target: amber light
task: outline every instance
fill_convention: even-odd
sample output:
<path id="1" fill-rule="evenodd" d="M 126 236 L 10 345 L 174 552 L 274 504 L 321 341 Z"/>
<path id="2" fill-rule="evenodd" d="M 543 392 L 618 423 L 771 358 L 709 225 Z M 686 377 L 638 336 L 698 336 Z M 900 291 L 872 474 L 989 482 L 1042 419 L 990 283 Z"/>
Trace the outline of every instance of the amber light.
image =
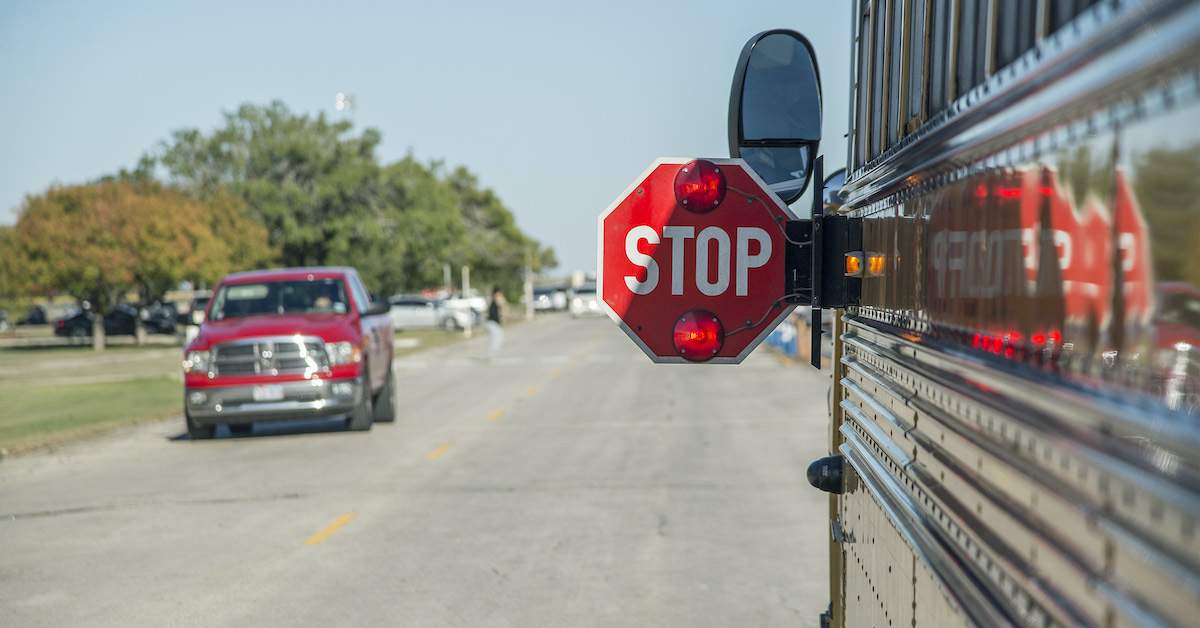
<path id="1" fill-rule="evenodd" d="M 845 254 L 845 275 L 853 277 L 876 277 L 884 275 L 886 268 L 886 256 L 879 253 L 856 251 Z"/>
<path id="2" fill-rule="evenodd" d="M 719 206 L 726 193 L 726 177 L 715 164 L 706 160 L 693 160 L 681 166 L 674 179 L 674 191 L 676 200 L 679 205 L 695 213 L 707 213 Z"/>
<path id="3" fill-rule="evenodd" d="M 878 254 L 871 254 L 867 259 L 867 265 L 868 273 L 873 276 L 880 276 L 884 274 L 886 257 Z"/>
<path id="4" fill-rule="evenodd" d="M 845 254 L 845 276 L 861 277 L 863 274 L 863 254 L 859 252 Z"/>
<path id="5" fill-rule="evenodd" d="M 674 345 L 680 356 L 690 361 L 697 362 L 709 360 L 717 354 L 723 345 L 725 335 L 723 326 L 715 315 L 703 309 L 694 309 L 685 313 L 678 318 L 674 326 L 673 333 Z"/>

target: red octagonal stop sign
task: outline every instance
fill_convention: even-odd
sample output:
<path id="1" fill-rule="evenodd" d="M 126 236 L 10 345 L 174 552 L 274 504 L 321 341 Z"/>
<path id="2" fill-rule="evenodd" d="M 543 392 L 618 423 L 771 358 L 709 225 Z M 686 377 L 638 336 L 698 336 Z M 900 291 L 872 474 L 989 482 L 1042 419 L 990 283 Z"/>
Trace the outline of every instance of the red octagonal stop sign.
<path id="1" fill-rule="evenodd" d="M 738 363 L 744 359 L 792 309 L 785 302 L 785 251 L 784 222 L 797 219 L 788 208 L 741 159 L 658 159 L 599 217 L 599 292 L 604 309 L 655 362 L 693 362 Z"/>

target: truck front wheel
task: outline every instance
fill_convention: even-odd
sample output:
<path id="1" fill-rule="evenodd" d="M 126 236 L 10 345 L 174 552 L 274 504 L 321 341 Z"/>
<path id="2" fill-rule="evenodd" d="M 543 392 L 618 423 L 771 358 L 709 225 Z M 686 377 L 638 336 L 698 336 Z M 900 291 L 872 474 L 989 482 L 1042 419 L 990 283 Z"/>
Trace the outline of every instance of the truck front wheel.
<path id="1" fill-rule="evenodd" d="M 193 440 L 208 439 L 213 438 L 215 431 L 215 425 L 208 424 L 204 425 L 195 423 L 188 412 L 185 411 L 185 415 L 187 430 L 189 438 Z"/>
<path id="2" fill-rule="evenodd" d="M 376 422 L 394 422 L 395 418 L 395 387 L 394 374 L 389 366 L 388 374 L 386 379 L 385 384 L 373 402 L 373 420 Z"/>
<path id="3" fill-rule="evenodd" d="M 364 374 L 361 383 L 361 398 L 359 403 L 355 408 L 347 419 L 347 428 L 352 431 L 363 431 L 370 430 L 372 426 L 372 416 L 373 412 L 372 403 L 372 394 L 369 374 Z"/>

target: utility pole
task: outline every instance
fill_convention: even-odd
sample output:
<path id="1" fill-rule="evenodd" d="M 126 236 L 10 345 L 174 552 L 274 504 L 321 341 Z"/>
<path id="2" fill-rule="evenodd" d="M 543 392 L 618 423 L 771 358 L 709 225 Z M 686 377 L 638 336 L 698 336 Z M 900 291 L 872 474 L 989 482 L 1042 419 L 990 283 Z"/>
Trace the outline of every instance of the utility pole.
<path id="1" fill-rule="evenodd" d="M 468 265 L 462 265 L 462 284 L 463 296 L 466 300 L 470 298 L 470 271 Z M 464 330 L 464 336 L 470 338 L 472 334 L 473 314 L 468 317 L 467 324 Z"/>
<path id="2" fill-rule="evenodd" d="M 527 250 L 526 254 L 525 277 L 524 285 L 525 317 L 527 321 L 533 320 L 534 316 L 533 282 L 532 265 L 532 259 L 533 255 L 531 250 Z"/>

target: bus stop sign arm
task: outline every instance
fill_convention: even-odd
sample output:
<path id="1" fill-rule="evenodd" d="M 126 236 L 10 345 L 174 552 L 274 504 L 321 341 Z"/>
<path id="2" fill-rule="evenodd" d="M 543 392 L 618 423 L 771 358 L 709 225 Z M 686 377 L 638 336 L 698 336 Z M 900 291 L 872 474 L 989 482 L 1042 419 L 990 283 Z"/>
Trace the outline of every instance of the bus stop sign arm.
<path id="1" fill-rule="evenodd" d="M 811 305 L 811 364 L 819 370 L 821 361 L 822 308 L 837 309 L 859 304 L 861 290 L 861 278 L 848 274 L 846 258 L 850 255 L 861 255 L 862 226 L 861 219 L 837 215 L 826 215 L 824 210 L 823 157 L 817 157 L 814 164 L 814 186 L 811 218 L 785 222 L 784 227 L 787 244 L 785 255 L 785 290 L 789 305 Z"/>

